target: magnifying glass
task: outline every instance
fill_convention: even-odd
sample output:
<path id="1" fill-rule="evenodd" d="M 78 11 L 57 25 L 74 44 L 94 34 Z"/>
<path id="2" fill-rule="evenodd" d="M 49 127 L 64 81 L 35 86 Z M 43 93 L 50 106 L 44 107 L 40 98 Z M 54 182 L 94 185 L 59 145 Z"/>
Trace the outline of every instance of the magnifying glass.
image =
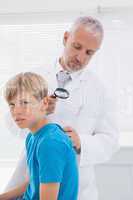
<path id="1" fill-rule="evenodd" d="M 57 97 L 62 99 L 66 99 L 70 97 L 68 96 L 70 96 L 68 91 L 66 89 L 62 88 L 58 88 L 54 91 L 54 95 L 52 96 Z"/>

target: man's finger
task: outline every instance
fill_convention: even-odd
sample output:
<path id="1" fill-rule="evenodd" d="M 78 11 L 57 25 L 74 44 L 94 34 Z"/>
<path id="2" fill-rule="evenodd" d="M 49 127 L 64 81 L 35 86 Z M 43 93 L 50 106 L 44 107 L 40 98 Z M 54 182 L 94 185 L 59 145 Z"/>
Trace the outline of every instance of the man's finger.
<path id="1" fill-rule="evenodd" d="M 51 95 L 50 98 L 55 99 L 57 99 L 55 95 Z"/>
<path id="2" fill-rule="evenodd" d="M 72 132 L 74 130 L 70 127 L 64 127 L 64 129 L 63 127 L 64 131 L 68 132 Z"/>

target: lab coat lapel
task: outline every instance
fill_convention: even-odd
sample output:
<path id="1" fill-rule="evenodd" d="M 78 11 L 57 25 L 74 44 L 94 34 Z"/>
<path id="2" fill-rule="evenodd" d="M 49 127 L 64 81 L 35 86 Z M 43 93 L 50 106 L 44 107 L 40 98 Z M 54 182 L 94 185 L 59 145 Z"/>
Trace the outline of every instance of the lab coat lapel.
<path id="1" fill-rule="evenodd" d="M 86 82 L 86 77 L 84 72 L 84 70 L 81 74 L 73 79 L 72 82 L 70 90 L 74 92 L 76 91 L 74 90 L 76 90 L 83 87 L 85 80 Z M 82 86 L 81 87 L 81 85 L 82 85 Z"/>

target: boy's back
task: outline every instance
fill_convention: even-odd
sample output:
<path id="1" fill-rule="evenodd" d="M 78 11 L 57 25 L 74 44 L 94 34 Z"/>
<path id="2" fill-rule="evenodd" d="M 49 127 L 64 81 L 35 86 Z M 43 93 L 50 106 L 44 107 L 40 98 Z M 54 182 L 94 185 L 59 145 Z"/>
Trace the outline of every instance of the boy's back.
<path id="1" fill-rule="evenodd" d="M 31 134 L 28 135 L 26 140 L 27 158 L 27 162 L 29 170 L 30 183 L 24 195 L 24 199 L 29 200 L 39 200 L 39 187 L 40 183 L 44 184 L 53 183 L 60 183 L 60 187 L 58 196 L 58 200 L 77 200 L 78 184 L 78 172 L 77 165 L 76 154 L 72 146 L 72 143 L 68 136 L 64 132 L 62 128 L 56 124 L 50 123 L 43 127 L 33 135 Z"/>

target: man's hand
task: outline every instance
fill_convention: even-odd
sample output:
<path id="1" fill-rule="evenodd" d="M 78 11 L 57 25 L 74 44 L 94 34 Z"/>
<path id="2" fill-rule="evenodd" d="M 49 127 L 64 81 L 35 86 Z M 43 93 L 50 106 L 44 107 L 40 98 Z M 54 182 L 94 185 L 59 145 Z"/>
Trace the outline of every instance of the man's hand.
<path id="1" fill-rule="evenodd" d="M 56 103 L 58 99 L 57 98 L 53 96 L 49 96 L 48 99 L 48 107 L 46 111 L 47 111 L 47 115 L 50 114 L 54 113 L 56 105 Z"/>
<path id="2" fill-rule="evenodd" d="M 73 143 L 73 146 L 77 149 L 75 150 L 80 150 L 81 148 L 81 144 L 80 137 L 79 136 L 73 128 L 69 127 L 64 127 L 64 130 L 68 135 L 71 139 Z"/>

